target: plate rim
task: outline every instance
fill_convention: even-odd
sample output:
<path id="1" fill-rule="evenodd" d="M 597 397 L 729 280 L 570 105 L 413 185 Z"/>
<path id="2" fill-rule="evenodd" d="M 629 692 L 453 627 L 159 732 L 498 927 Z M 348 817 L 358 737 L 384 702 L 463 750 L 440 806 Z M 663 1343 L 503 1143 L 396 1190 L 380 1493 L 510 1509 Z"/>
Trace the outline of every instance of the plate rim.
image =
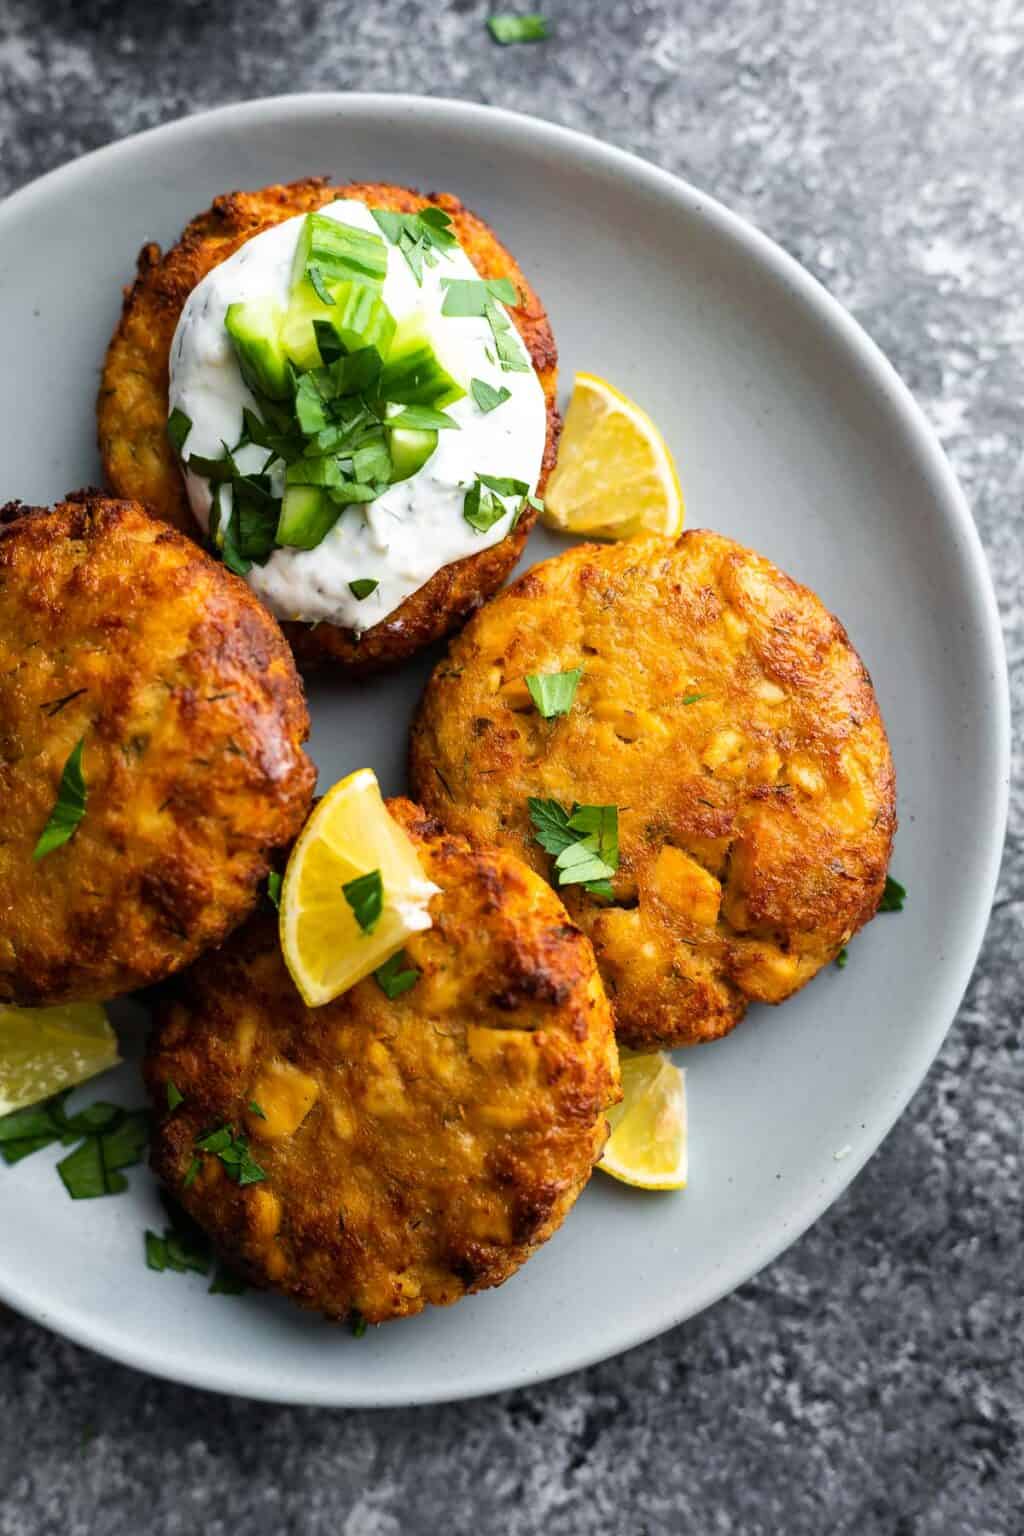
<path id="1" fill-rule="evenodd" d="M 322 91 L 265 96 L 192 112 L 99 147 L 30 181 L 0 203 L 0 230 L 58 181 L 65 185 L 90 175 L 99 162 L 113 167 L 156 138 L 173 145 L 223 122 L 238 126 L 279 116 L 290 119 L 403 114 L 467 129 L 484 119 L 515 140 L 541 142 L 687 205 L 721 238 L 787 286 L 793 295 L 863 366 L 865 391 L 884 400 L 894 427 L 913 450 L 948 526 L 959 535 L 962 561 L 979 608 L 978 629 L 991 669 L 986 703 L 994 767 L 983 874 L 978 880 L 973 908 L 950 968 L 949 1004 L 921 1036 L 895 1093 L 877 1112 L 866 1145 L 847 1158 L 819 1198 L 805 1197 L 772 1243 L 755 1255 L 753 1267 L 709 1283 L 672 1312 L 622 1328 L 610 1348 L 601 1338 L 558 1359 L 552 1366 L 505 1372 L 488 1384 L 461 1390 L 453 1384 L 413 1391 L 379 1390 L 370 1378 L 363 1392 L 352 1381 L 340 1381 L 337 1390 L 296 1389 L 248 1377 L 243 1361 L 229 1375 L 182 1351 L 174 1362 L 151 1357 L 91 1315 L 82 1316 L 73 1305 L 62 1312 L 9 1285 L 0 1268 L 0 1301 L 34 1322 L 120 1364 L 178 1384 L 261 1401 L 310 1406 L 373 1408 L 419 1406 L 468 1400 L 553 1379 L 624 1353 L 687 1321 L 749 1281 L 799 1239 L 832 1206 L 882 1144 L 924 1080 L 952 1024 L 972 976 L 987 929 L 998 880 L 1008 820 L 1011 765 L 1011 713 L 1005 641 L 986 553 L 960 484 L 932 426 L 895 369 L 862 326 L 810 272 L 755 225 L 685 179 L 633 153 L 539 116 L 457 98 L 406 93 Z"/>

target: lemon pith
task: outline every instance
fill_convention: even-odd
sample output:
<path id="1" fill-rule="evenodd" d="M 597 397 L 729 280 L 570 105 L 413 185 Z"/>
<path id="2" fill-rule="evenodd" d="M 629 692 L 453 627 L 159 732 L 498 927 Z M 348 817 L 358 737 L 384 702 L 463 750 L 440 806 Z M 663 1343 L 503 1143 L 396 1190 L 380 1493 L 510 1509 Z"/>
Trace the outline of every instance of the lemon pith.
<path id="1" fill-rule="evenodd" d="M 116 1037 L 102 1005 L 90 1003 L 38 1008 L 21 1008 L 0 1004 L 0 1115 L 34 1104 L 120 1063 Z"/>
<path id="2" fill-rule="evenodd" d="M 685 1075 L 666 1054 L 660 1053 L 645 1055 L 622 1055 L 621 1066 L 623 1100 L 607 1112 L 611 1132 L 598 1168 L 620 1181 L 643 1189 L 662 1190 L 685 1188 L 687 1181 L 687 1129 Z"/>
<path id="3" fill-rule="evenodd" d="M 437 890 L 424 876 L 410 839 L 388 814 L 373 770 L 361 769 L 341 780 L 320 801 L 296 842 L 286 869 L 280 897 L 280 935 L 283 956 L 300 994 L 309 1006 L 321 1006 L 373 972 L 401 947 L 411 934 L 430 927 L 428 901 Z M 370 932 L 362 930 L 341 889 L 350 880 L 379 869 L 383 887 L 383 911 Z"/>
<path id="4" fill-rule="evenodd" d="M 606 380 L 583 371 L 575 376 L 574 392 L 566 414 L 557 464 L 546 484 L 544 522 L 560 531 L 618 539 L 644 532 L 676 537 L 682 529 L 684 514 L 683 498 L 672 455 L 657 426 L 643 409 Z"/>

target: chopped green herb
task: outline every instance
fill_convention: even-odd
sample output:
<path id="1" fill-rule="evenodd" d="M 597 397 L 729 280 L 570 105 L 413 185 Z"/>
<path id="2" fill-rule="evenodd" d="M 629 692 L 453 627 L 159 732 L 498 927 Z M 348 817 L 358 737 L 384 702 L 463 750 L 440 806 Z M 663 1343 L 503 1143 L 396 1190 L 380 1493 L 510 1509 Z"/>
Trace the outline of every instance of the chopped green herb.
<path id="1" fill-rule="evenodd" d="M 839 952 L 836 957 L 835 964 L 838 969 L 845 969 L 848 959 L 848 949 L 844 946 Z"/>
<path id="2" fill-rule="evenodd" d="M 242 1295 L 247 1289 L 246 1282 L 239 1276 L 223 1265 L 218 1265 L 214 1278 L 209 1287 L 209 1294 Z"/>
<path id="3" fill-rule="evenodd" d="M 248 1101 L 248 1109 L 253 1115 L 262 1120 L 266 1120 L 267 1116 L 261 1105 L 255 1099 Z"/>
<path id="4" fill-rule="evenodd" d="M 488 321 L 492 334 L 498 363 L 503 371 L 531 371 L 532 365 L 527 359 L 523 351 L 521 342 L 507 314 L 492 302 L 488 302 L 484 309 L 484 314 Z"/>
<path id="5" fill-rule="evenodd" d="M 618 808 L 612 805 L 597 806 L 577 805 L 568 814 L 557 801 L 531 798 L 527 802 L 537 841 L 554 857 L 559 885 L 583 884 L 588 893 L 610 898 L 612 894 L 609 880 L 619 867 Z"/>
<path id="6" fill-rule="evenodd" d="M 473 485 L 465 495 L 463 505 L 463 517 L 478 532 L 486 532 L 511 510 L 504 504 L 504 498 L 519 497 L 518 506 L 514 509 L 513 528 L 526 504 L 537 505 L 537 500 L 530 494 L 528 482 L 512 478 L 478 474 Z"/>
<path id="7" fill-rule="evenodd" d="M 173 1112 L 184 1100 L 184 1096 L 172 1080 L 168 1080 L 166 1084 L 166 1098 L 168 1111 Z"/>
<path id="8" fill-rule="evenodd" d="M 546 40 L 551 34 L 551 25 L 545 17 L 536 12 L 523 15 L 497 14 L 489 18 L 487 22 L 488 29 L 496 42 L 502 45 L 509 45 Z"/>
<path id="9" fill-rule="evenodd" d="M 377 590 L 379 583 L 376 579 L 360 578 L 348 583 L 349 589 L 357 601 L 363 601 L 375 591 Z"/>
<path id="10" fill-rule="evenodd" d="M 268 873 L 266 890 L 268 899 L 275 909 L 279 909 L 283 876 L 277 871 L 273 870 Z"/>
<path id="11" fill-rule="evenodd" d="M 441 209 L 431 206 L 412 214 L 402 214 L 380 209 L 369 210 L 387 240 L 398 247 L 410 268 L 418 284 L 422 284 L 424 265 L 434 266 L 440 256 L 445 256 L 458 242 L 451 230 L 451 217 Z"/>
<path id="12" fill-rule="evenodd" d="M 367 1324 L 366 1320 L 361 1313 L 353 1309 L 350 1315 L 351 1330 L 354 1337 L 361 1338 L 365 1336 L 367 1329 Z"/>
<path id="13" fill-rule="evenodd" d="M 443 411 L 421 405 L 405 405 L 397 415 L 387 417 L 386 426 L 388 430 L 400 429 L 423 430 L 443 430 L 448 429 L 461 430 L 458 422 Z"/>
<path id="14" fill-rule="evenodd" d="M 380 870 L 377 869 L 346 882 L 342 887 L 342 892 L 360 927 L 365 933 L 372 933 L 381 915 L 383 907 L 383 884 Z"/>
<path id="15" fill-rule="evenodd" d="M 58 1172 L 72 1198 L 90 1198 L 122 1192 L 128 1185 L 119 1170 L 140 1161 L 148 1136 L 148 1110 L 128 1110 L 101 1100 L 70 1116 L 63 1109 L 70 1090 L 66 1090 L 45 1102 L 0 1118 L 0 1155 L 10 1165 L 59 1141 L 65 1145 L 79 1144 L 58 1164 Z"/>
<path id="16" fill-rule="evenodd" d="M 879 912 L 903 912 L 908 890 L 899 882 L 887 874 L 883 894 L 878 908 Z"/>
<path id="17" fill-rule="evenodd" d="M 539 713 L 547 719 L 563 716 L 569 712 L 573 704 L 583 668 L 578 667 L 566 672 L 557 673 L 527 674 L 525 681 L 532 699 Z"/>
<path id="18" fill-rule="evenodd" d="M 87 795 L 82 766 L 84 735 L 78 742 L 65 762 L 54 807 L 34 849 L 34 859 L 39 860 L 65 844 L 70 840 L 85 814 Z"/>
<path id="19" fill-rule="evenodd" d="M 389 999 L 393 1000 L 414 986 L 421 975 L 420 970 L 409 963 L 404 950 L 400 950 L 375 970 L 374 976 L 381 989 Z"/>
<path id="20" fill-rule="evenodd" d="M 242 1135 L 236 1135 L 233 1127 L 229 1124 L 218 1128 L 197 1139 L 194 1144 L 197 1151 L 217 1155 L 230 1179 L 242 1186 L 261 1181 L 267 1178 L 264 1169 L 254 1161 L 249 1151 L 247 1138 Z M 185 1184 L 186 1188 L 195 1176 L 190 1165 Z"/>
<path id="21" fill-rule="evenodd" d="M 183 1190 L 191 1187 L 200 1170 L 201 1164 L 201 1159 L 197 1157 L 193 1157 L 182 1181 Z"/>
<path id="22" fill-rule="evenodd" d="M 147 1228 L 144 1235 L 146 1267 L 158 1272 L 163 1272 L 167 1266 L 166 1242 L 163 1237 Z"/>
<path id="23" fill-rule="evenodd" d="M 176 406 L 172 411 L 167 421 L 166 428 L 168 437 L 180 458 L 183 453 L 185 443 L 192 428 L 192 422 L 186 413 Z"/>
<path id="24" fill-rule="evenodd" d="M 493 386 L 481 379 L 473 378 L 470 383 L 470 391 L 473 399 L 480 411 L 486 414 L 497 408 L 511 397 L 511 392 L 507 387 L 503 386 L 496 390 Z"/>
<path id="25" fill-rule="evenodd" d="M 518 302 L 519 296 L 513 283 L 508 279 L 465 279 L 443 278 L 442 283 L 446 290 L 441 313 L 449 317 L 486 316 L 488 305 L 495 300 L 514 307 Z"/>
<path id="26" fill-rule="evenodd" d="M 708 695 L 700 693 L 693 693 L 683 697 L 680 703 L 684 706 L 690 706 L 707 698 Z"/>

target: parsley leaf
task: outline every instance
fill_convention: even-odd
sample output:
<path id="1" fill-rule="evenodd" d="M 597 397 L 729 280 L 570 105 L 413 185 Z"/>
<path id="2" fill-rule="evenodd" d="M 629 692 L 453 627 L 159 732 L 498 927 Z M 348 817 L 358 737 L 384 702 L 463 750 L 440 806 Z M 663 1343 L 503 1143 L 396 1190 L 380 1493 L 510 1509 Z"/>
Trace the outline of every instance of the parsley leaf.
<path id="1" fill-rule="evenodd" d="M 184 1096 L 178 1087 L 172 1080 L 168 1080 L 166 1084 L 166 1099 L 168 1111 L 173 1112 L 184 1100 Z"/>
<path id="2" fill-rule="evenodd" d="M 487 26 L 494 40 L 501 45 L 507 45 L 546 40 L 551 34 L 551 25 L 545 17 L 536 12 L 523 15 L 497 14 L 488 19 Z"/>
<path id="3" fill-rule="evenodd" d="M 557 856 L 575 840 L 575 835 L 569 827 L 569 815 L 557 801 L 530 797 L 527 802 L 536 840 L 550 855 Z"/>
<path id="4" fill-rule="evenodd" d="M 514 513 L 509 532 L 515 527 L 526 503 L 539 507 L 540 503 L 530 492 L 528 483 L 519 479 L 478 474 L 473 485 L 464 497 L 463 514 L 466 521 L 478 532 L 486 532 L 510 510 L 504 503 L 504 498 L 518 497 L 519 501 Z"/>
<path id="5" fill-rule="evenodd" d="M 283 875 L 273 870 L 268 873 L 266 891 L 267 897 L 275 909 L 279 909 Z"/>
<path id="6" fill-rule="evenodd" d="M 192 429 L 192 422 L 186 413 L 176 406 L 170 414 L 166 426 L 167 435 L 177 454 L 181 457 L 183 453 L 184 445 Z"/>
<path id="7" fill-rule="evenodd" d="M 839 952 L 836 957 L 835 964 L 838 969 L 844 969 L 848 961 L 848 949 L 844 946 Z"/>
<path id="8" fill-rule="evenodd" d="M 443 316 L 454 317 L 485 316 L 489 305 L 496 299 L 505 304 L 514 306 L 518 304 L 519 296 L 513 283 L 508 278 L 490 279 L 463 279 L 443 278 L 442 283 L 446 291 L 441 312 Z"/>
<path id="9" fill-rule="evenodd" d="M 383 884 L 380 870 L 377 869 L 346 882 L 342 887 L 342 892 L 353 913 L 360 928 L 366 933 L 372 933 L 381 915 L 383 907 Z"/>
<path id="10" fill-rule="evenodd" d="M 573 704 L 583 668 L 579 667 L 566 672 L 531 674 L 526 675 L 525 681 L 531 697 L 539 713 L 546 719 L 567 715 Z"/>
<path id="11" fill-rule="evenodd" d="M 410 268 L 417 283 L 422 284 L 424 264 L 432 266 L 453 247 L 457 246 L 457 240 L 451 229 L 451 217 L 442 209 L 429 205 L 415 214 L 401 214 L 387 210 L 371 208 L 370 212 L 387 240 L 398 247 Z"/>
<path id="12" fill-rule="evenodd" d="M 461 430 L 459 423 L 443 411 L 420 405 L 405 405 L 397 415 L 387 417 L 386 429 L 442 430 L 447 429 Z"/>
<path id="13" fill-rule="evenodd" d="M 229 1178 L 242 1187 L 266 1179 L 265 1170 L 254 1161 L 249 1151 L 247 1138 L 242 1134 L 236 1135 L 233 1125 L 227 1124 L 196 1139 L 194 1145 L 197 1151 L 217 1156 Z M 185 1176 L 185 1187 L 189 1186 L 198 1171 L 193 1162 Z"/>
<path id="14" fill-rule="evenodd" d="M 357 601 L 363 601 L 377 589 L 379 584 L 376 579 L 360 578 L 348 583 L 349 590 Z"/>
<path id="15" fill-rule="evenodd" d="M 529 799 L 527 803 L 537 841 L 554 857 L 559 885 L 583 884 L 589 894 L 612 898 L 610 879 L 619 866 L 618 827 L 618 811 L 615 805 L 578 805 L 568 814 L 557 801 Z"/>
<path id="16" fill-rule="evenodd" d="M 400 950 L 374 971 L 374 976 L 378 984 L 387 997 L 392 1000 L 409 990 L 415 985 L 421 974 L 420 970 L 409 963 L 404 950 Z"/>
<path id="17" fill-rule="evenodd" d="M 682 706 L 690 706 L 707 698 L 708 695 L 700 693 L 695 693 L 684 696 L 681 700 Z"/>
<path id="18" fill-rule="evenodd" d="M 480 411 L 485 414 L 491 412 L 511 397 L 511 392 L 507 387 L 503 386 L 496 390 L 493 386 L 481 379 L 473 378 L 470 384 L 470 391 L 473 399 Z"/>
<path id="19" fill-rule="evenodd" d="M 906 887 L 887 874 L 883 894 L 878 908 L 878 912 L 903 912 L 907 893 Z"/>
<path id="20" fill-rule="evenodd" d="M 69 841 L 85 814 L 87 794 L 82 767 L 84 735 L 78 742 L 65 762 L 54 807 L 34 849 L 33 859 L 39 860 Z"/>
<path id="21" fill-rule="evenodd" d="M 490 326 L 498 363 L 504 371 L 530 372 L 533 366 L 525 357 L 519 337 L 506 313 L 498 308 L 494 303 L 490 302 L 485 305 L 484 314 Z"/>
<path id="22" fill-rule="evenodd" d="M 250 1113 L 260 1119 L 265 1121 L 267 1117 L 265 1112 L 261 1105 L 256 1100 L 250 1100 L 247 1107 Z"/>

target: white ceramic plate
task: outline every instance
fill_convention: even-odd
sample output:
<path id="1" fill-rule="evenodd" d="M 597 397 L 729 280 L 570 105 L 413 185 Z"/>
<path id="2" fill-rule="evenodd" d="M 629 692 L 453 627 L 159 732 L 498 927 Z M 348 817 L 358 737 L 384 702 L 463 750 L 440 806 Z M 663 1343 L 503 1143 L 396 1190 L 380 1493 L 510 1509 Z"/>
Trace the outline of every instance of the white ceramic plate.
<path id="1" fill-rule="evenodd" d="M 0 210 L 2 495 L 43 502 L 99 477 L 92 416 L 98 369 L 138 247 L 151 238 L 166 244 L 217 192 L 319 173 L 453 190 L 491 222 L 516 254 L 549 308 L 567 384 L 577 367 L 605 374 L 654 413 L 678 459 L 691 526 L 708 525 L 764 551 L 840 614 L 875 678 L 897 765 L 901 822 L 893 869 L 911 892 L 905 914 L 879 918 L 853 946 L 846 971 L 831 969 L 779 1012 L 756 1009 L 728 1040 L 688 1053 L 692 1182 L 685 1194 L 644 1196 L 596 1176 L 559 1235 L 506 1287 L 447 1309 L 357 1339 L 272 1299 L 209 1296 L 198 1277 L 151 1273 L 143 1265 L 142 1230 L 159 1219 L 154 1187 L 144 1168 L 132 1173 L 130 1196 L 75 1205 L 65 1197 L 47 1152 L 0 1172 L 0 1297 L 36 1319 L 127 1364 L 223 1391 L 310 1404 L 401 1404 L 468 1396 L 543 1379 L 625 1349 L 696 1313 L 766 1264 L 824 1211 L 879 1144 L 932 1061 L 968 981 L 989 912 L 1004 830 L 1008 773 L 1008 686 L 997 614 L 977 534 L 951 472 L 919 411 L 874 345 L 810 277 L 764 237 L 695 189 L 619 151 L 536 120 L 453 101 L 343 95 L 282 98 L 227 108 L 160 128 L 83 158 L 16 194 Z M 406 725 L 430 665 L 426 657 L 372 688 L 312 687 L 313 749 L 324 786 L 355 767 L 372 763 L 388 791 L 402 787 Z M 124 1067 L 117 1082 L 125 1102 L 141 1101 L 136 1071 Z M 526 559 L 550 554 L 555 541 L 535 534 Z"/>

